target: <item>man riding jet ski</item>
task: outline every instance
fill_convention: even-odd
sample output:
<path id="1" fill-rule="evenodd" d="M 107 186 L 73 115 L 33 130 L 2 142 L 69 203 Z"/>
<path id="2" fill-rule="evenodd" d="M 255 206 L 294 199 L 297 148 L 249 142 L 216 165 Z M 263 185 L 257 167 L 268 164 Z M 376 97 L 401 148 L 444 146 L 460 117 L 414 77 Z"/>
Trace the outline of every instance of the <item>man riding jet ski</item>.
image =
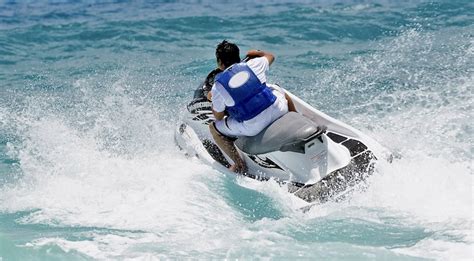
<path id="1" fill-rule="evenodd" d="M 239 137 L 249 137 L 257 135 L 266 127 L 288 112 L 290 106 L 294 112 L 294 107 L 290 98 L 286 99 L 284 91 L 273 90 L 266 86 L 266 72 L 274 60 L 274 56 L 270 53 L 262 51 L 252 50 L 247 53 L 247 61 L 241 62 L 238 46 L 225 40 L 216 47 L 217 67 L 223 71 L 217 75 L 211 90 L 208 94 L 208 98 L 212 101 L 212 111 L 216 120 L 210 126 L 211 134 L 218 145 L 235 163 L 229 167 L 231 171 L 246 173 L 247 167 L 234 146 L 234 140 Z"/>
<path id="2" fill-rule="evenodd" d="M 179 147 L 185 150 L 188 155 L 195 156 L 224 173 L 238 172 L 245 176 L 259 180 L 273 179 L 283 184 L 287 184 L 289 192 L 309 202 L 323 202 L 341 195 L 349 188 L 361 182 L 373 172 L 375 162 L 390 154 L 382 146 L 361 132 L 315 109 L 286 90 L 276 85 L 266 83 L 265 72 L 274 59 L 270 53 L 259 51 L 249 51 L 246 63 L 241 63 L 238 54 L 233 56 L 230 63 L 225 63 L 220 48 L 229 49 L 236 48 L 225 41 L 218 45 L 216 52 L 219 68 L 213 70 L 194 93 L 194 99 L 186 106 L 190 114 L 179 124 L 175 134 L 175 139 Z"/>

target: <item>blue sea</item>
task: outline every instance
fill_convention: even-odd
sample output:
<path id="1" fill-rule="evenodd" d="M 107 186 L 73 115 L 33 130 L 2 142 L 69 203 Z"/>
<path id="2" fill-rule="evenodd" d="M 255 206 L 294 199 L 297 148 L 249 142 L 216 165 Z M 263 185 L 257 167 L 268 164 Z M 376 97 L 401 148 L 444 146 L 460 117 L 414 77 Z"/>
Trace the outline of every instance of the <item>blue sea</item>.
<path id="1" fill-rule="evenodd" d="M 178 1 L 74 1 L 70 0 L 28 1 L 0 0 L 0 260 L 154 260 L 158 259 L 329 260 L 470 260 L 474 259 L 473 214 L 473 178 L 474 2 L 468 1 L 321 0 L 217 1 L 200 0 Z M 268 81 L 283 86 L 316 108 L 366 133 L 398 156 L 393 162 L 380 164 L 368 182 L 345 200 L 316 206 L 306 213 L 299 210 L 305 204 L 273 181 L 262 182 L 224 175 L 194 158 L 188 158 L 176 146 L 173 138 L 175 127 L 186 112 L 185 106 L 204 77 L 215 67 L 215 46 L 224 39 L 237 43 L 243 55 L 249 49 L 267 50 L 275 54 L 276 60 L 269 72 Z"/>

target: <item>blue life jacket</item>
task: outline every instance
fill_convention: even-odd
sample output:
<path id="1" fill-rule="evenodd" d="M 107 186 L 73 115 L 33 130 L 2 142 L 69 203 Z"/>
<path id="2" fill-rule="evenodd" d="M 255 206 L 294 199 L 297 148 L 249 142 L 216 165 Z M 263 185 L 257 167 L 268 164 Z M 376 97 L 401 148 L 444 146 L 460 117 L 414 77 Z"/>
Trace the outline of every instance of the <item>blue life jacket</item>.
<path id="1" fill-rule="evenodd" d="M 234 106 L 227 106 L 226 109 L 231 117 L 235 118 L 237 121 L 242 122 L 253 118 L 270 106 L 275 102 L 276 96 L 272 93 L 271 89 L 267 87 L 265 83 L 261 83 L 259 79 L 246 63 L 239 63 L 233 65 L 217 76 L 216 81 L 220 83 L 234 100 Z"/>

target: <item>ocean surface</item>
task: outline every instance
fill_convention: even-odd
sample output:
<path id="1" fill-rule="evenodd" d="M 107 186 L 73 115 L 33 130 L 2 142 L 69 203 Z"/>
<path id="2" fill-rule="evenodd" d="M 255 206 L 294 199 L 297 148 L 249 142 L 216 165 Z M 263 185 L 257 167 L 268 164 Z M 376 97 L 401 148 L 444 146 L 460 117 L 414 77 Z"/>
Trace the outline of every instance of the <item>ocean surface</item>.
<path id="1" fill-rule="evenodd" d="M 329 1 L 281 0 L 259 1 L 66 1 L 0 1 L 0 260 L 139 260 L 172 259 L 379 260 L 473 260 L 473 175 L 474 5 L 472 1 Z M 298 210 L 305 204 L 288 193 L 274 181 L 263 182 L 226 176 L 178 150 L 173 139 L 174 131 L 195 88 L 215 65 L 214 47 L 224 38 L 237 43 L 244 54 L 249 48 L 272 51 L 277 56 L 269 74 L 269 82 L 278 83 L 320 110 L 359 129 L 375 139 L 398 156 L 391 164 L 381 164 L 366 186 L 346 200 L 317 206 L 305 214 Z"/>

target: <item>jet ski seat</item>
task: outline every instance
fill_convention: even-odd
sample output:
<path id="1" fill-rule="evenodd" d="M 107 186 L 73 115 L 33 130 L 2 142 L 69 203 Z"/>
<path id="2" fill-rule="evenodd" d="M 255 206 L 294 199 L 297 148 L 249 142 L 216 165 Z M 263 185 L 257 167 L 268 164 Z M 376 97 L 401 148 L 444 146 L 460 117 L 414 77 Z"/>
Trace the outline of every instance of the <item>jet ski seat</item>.
<path id="1" fill-rule="evenodd" d="M 325 132 L 326 128 L 316 126 L 311 120 L 300 114 L 295 112 L 289 112 L 271 124 L 255 136 L 247 137 L 240 137 L 235 141 L 235 145 L 244 152 L 251 155 L 255 155 L 267 153 L 275 151 L 291 151 L 300 153 L 304 153 L 305 144 L 309 141 L 318 137 Z"/>

